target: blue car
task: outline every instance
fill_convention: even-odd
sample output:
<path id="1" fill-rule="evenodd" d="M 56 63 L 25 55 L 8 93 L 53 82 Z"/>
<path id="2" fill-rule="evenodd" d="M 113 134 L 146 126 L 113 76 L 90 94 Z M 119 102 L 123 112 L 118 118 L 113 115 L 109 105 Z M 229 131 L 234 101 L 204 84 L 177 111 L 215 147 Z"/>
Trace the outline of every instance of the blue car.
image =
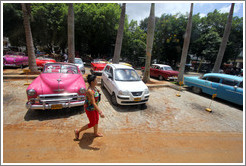
<path id="1" fill-rule="evenodd" d="M 243 105 L 243 77 L 234 76 L 226 74 L 212 73 L 207 73 L 202 76 L 198 77 L 184 77 L 184 84 L 191 88 L 193 92 L 198 94 L 202 92 L 210 95 L 217 94 L 217 96 L 216 97 L 235 103 L 239 105 Z"/>

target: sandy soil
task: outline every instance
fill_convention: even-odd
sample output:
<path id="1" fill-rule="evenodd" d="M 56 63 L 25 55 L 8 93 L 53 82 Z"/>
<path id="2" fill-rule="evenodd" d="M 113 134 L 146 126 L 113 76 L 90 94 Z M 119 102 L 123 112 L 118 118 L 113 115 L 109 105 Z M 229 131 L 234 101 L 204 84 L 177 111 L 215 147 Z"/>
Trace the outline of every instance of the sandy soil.
<path id="1" fill-rule="evenodd" d="M 241 108 L 233 104 L 217 99 L 213 102 L 212 107 L 213 112 L 209 113 L 204 110 L 209 105 L 210 97 L 206 95 L 197 95 L 188 91 L 180 92 L 181 97 L 176 97 L 177 91 L 169 88 L 150 88 L 151 96 L 146 109 L 142 110 L 137 106 L 122 106 L 116 107 L 111 105 L 109 93 L 104 89 L 102 91 L 102 101 L 99 105 L 104 112 L 106 117 L 100 120 L 99 129 L 105 136 L 101 138 L 97 138 L 93 137 L 93 128 L 81 133 L 80 140 L 74 140 L 74 129 L 88 123 L 86 115 L 80 108 L 72 109 L 38 111 L 28 110 L 25 108 L 26 98 L 25 89 L 28 87 L 24 85 L 25 80 L 4 80 L 3 91 L 3 162 L 6 163 L 243 163 L 243 112 Z"/>

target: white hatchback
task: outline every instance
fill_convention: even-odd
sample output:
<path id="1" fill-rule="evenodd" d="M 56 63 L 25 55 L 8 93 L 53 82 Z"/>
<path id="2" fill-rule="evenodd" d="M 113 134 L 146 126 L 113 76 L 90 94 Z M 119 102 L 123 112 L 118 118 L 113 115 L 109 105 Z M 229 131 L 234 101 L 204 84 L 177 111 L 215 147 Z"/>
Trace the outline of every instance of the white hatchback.
<path id="1" fill-rule="evenodd" d="M 145 83 L 143 82 L 135 70 L 131 67 L 123 65 L 117 64 L 107 64 L 104 69 L 102 75 L 101 83 L 101 87 L 104 88 L 105 87 L 110 94 L 111 96 L 112 103 L 115 105 L 119 104 L 120 105 L 131 105 L 144 104 L 148 101 L 149 97 L 149 90 Z"/>

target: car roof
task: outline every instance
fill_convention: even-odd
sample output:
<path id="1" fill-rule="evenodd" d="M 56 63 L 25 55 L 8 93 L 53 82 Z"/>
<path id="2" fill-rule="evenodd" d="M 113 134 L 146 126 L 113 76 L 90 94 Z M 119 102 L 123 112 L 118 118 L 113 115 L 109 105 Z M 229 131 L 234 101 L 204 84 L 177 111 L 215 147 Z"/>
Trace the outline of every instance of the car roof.
<path id="1" fill-rule="evenodd" d="M 107 64 L 109 65 L 116 69 L 123 69 L 121 68 L 126 69 L 134 69 L 132 67 L 120 64 Z"/>
<path id="2" fill-rule="evenodd" d="M 154 65 L 162 67 L 171 67 L 169 65 L 159 64 L 151 64 Z"/>
<path id="3" fill-rule="evenodd" d="M 238 81 L 243 81 L 243 77 L 235 76 L 227 74 L 215 73 L 206 73 L 208 74 L 204 74 L 204 76 L 212 76 L 217 77 L 230 79 Z"/>
<path id="4" fill-rule="evenodd" d="M 52 63 L 45 63 L 50 65 L 51 64 L 57 64 L 66 65 L 70 65 L 77 66 L 75 64 L 66 62 L 56 62 Z"/>

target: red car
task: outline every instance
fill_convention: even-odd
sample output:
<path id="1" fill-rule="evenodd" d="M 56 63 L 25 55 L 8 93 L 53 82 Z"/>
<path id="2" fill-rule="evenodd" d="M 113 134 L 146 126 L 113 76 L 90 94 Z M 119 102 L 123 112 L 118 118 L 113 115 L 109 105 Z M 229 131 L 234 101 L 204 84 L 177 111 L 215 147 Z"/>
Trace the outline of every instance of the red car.
<path id="1" fill-rule="evenodd" d="M 91 63 L 91 70 L 90 70 L 92 74 L 102 74 L 102 72 L 104 68 L 108 63 L 105 59 L 94 59 Z"/>
<path id="2" fill-rule="evenodd" d="M 42 69 L 46 63 L 53 63 L 57 61 L 53 59 L 40 56 L 40 58 L 39 56 L 36 60 L 37 67 L 40 69 Z"/>
<path id="3" fill-rule="evenodd" d="M 152 77 L 156 77 L 160 79 L 158 80 L 164 80 L 162 79 L 169 80 L 176 80 L 178 77 L 179 72 L 178 71 L 174 71 L 169 65 L 159 64 L 153 64 L 152 66 L 151 64 L 150 71 L 150 76 Z M 144 67 L 142 67 L 142 71 L 144 71 Z"/>

